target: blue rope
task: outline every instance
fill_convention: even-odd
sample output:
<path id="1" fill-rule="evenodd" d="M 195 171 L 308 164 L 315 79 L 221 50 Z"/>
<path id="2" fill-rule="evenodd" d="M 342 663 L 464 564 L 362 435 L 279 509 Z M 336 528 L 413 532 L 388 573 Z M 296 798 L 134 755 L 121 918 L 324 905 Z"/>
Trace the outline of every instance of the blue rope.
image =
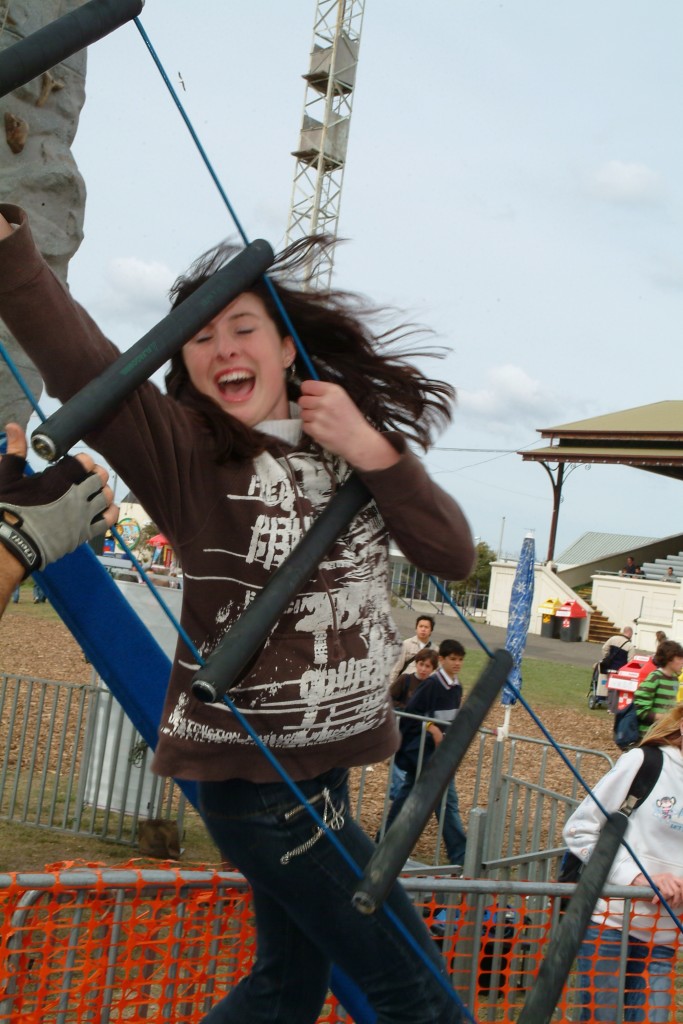
<path id="1" fill-rule="evenodd" d="M 19 387 L 30 404 L 44 422 L 45 417 L 37 401 L 25 381 L 18 368 L 12 359 L 7 349 L 0 340 L 0 352 L 7 366 Z"/>
<path id="2" fill-rule="evenodd" d="M 252 740 L 310 815 L 317 826 L 328 838 L 358 879 L 363 876 L 363 872 L 286 771 L 226 694 L 224 702 Z M 249 244 L 248 237 L 164 68 L 139 18 L 134 18 L 135 24 L 150 54 L 245 245 Z M 170 621 L 200 666 L 206 663 L 187 633 L 162 598 L 143 567 L 115 527 L 111 532 L 126 553 Z M 520 690 L 508 681 L 509 687 L 574 776 L 595 801 L 600 811 L 607 817 L 606 812 L 576 768 L 572 764 L 521 694 Z M 474 1019 L 447 981 L 427 959 L 421 948 L 389 907 L 383 906 L 383 911 L 434 975 L 444 989 L 460 1006 L 470 1020 Z M 264 281 L 311 379 L 320 379 L 277 292 L 268 276 L 264 274 Z M 429 576 L 431 580 L 487 655 L 492 656 L 491 650 L 466 618 L 443 585 L 436 578 Z M 0 352 L 18 384 L 43 422 L 45 416 L 1 342 Z M 625 847 L 682 932 L 683 927 L 628 844 L 623 840 Z"/>
<path id="3" fill-rule="evenodd" d="M 295 782 L 228 696 L 224 695 L 223 700 L 243 729 L 313 820 L 316 825 L 332 844 L 356 878 L 362 879 L 363 871 L 309 801 Z M 205 666 L 205 661 L 189 636 L 150 580 L 146 571 L 115 527 L 110 531 L 131 561 L 167 617 L 177 631 L 200 667 Z M 381 910 L 414 952 L 431 972 L 442 988 L 474 1024 L 474 1019 L 453 990 L 449 982 L 426 956 L 425 952 L 390 907 L 384 905 Z M 139 21 L 134 19 L 173 98 L 231 215 L 244 242 L 248 244 L 246 235 L 206 156 L 197 136 L 184 110 Z M 319 378 L 270 280 L 264 275 L 265 282 L 312 378 Z M 5 350 L 0 347 L 0 354 L 4 355 L 24 393 L 43 422 L 46 418 L 34 397 L 11 362 Z"/>
<path id="4" fill-rule="evenodd" d="M 364 872 L 319 814 L 298 786 L 227 694 L 222 699 L 235 718 L 271 766 L 279 775 L 295 797 L 338 852 L 357 879 L 362 879 Z M 426 957 L 424 951 L 390 907 L 383 905 L 381 910 L 433 974 L 441 986 L 475 1024 L 474 1019 L 455 993 L 447 979 L 443 977 Z M 205 665 L 205 660 L 150 581 L 143 568 L 123 539 L 117 534 L 117 538 L 161 606 L 177 629 L 192 655 L 201 668 Z"/>
<path id="5" fill-rule="evenodd" d="M 450 593 L 436 577 L 430 575 L 428 578 L 434 585 L 438 591 L 456 613 L 462 623 L 469 631 L 488 657 L 492 657 L 493 653 L 482 638 L 468 620 L 457 604 L 453 599 Z"/>
<path id="6" fill-rule="evenodd" d="M 135 23 L 184 122 L 217 189 L 227 208 L 244 243 L 248 245 L 248 238 L 220 182 L 200 140 L 148 36 L 137 17 Z M 571 763 L 554 738 L 542 724 L 518 689 L 508 680 L 507 685 L 538 726 L 551 745 L 585 790 L 592 796 L 601 812 L 607 817 L 607 813 L 594 795 L 590 787 Z M 320 379 L 287 313 L 268 276 L 264 274 L 264 280 L 283 320 L 312 379 Z M 272 756 L 267 747 L 261 746 L 262 750 L 296 796 L 309 810 L 318 827 L 322 827 L 337 849 L 348 859 L 346 852 L 334 835 L 324 824 L 315 811 Z M 432 575 L 430 579 L 486 654 L 491 657 L 493 653 L 459 608 L 441 582 Z M 627 842 L 623 841 L 624 846 L 632 857 L 648 882 L 659 896 L 683 934 L 683 927 L 642 865 Z M 240 721 L 241 717 L 226 696 L 225 701 Z M 250 735 L 252 730 L 242 721 Z"/>

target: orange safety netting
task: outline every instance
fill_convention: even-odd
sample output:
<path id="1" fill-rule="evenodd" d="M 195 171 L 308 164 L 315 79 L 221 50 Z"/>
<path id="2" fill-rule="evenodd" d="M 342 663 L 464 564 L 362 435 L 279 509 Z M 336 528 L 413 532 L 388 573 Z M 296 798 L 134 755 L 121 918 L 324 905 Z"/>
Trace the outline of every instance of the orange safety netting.
<path id="1" fill-rule="evenodd" d="M 96 885 L 76 886 L 55 872 L 53 886 L 29 891 L 15 880 L 0 893 L 0 1024 L 47 1024 L 58 1019 L 66 1024 L 85 1024 L 103 1019 L 132 1023 L 174 1020 L 175 1024 L 194 1024 L 249 971 L 256 946 L 249 891 L 241 886 L 229 887 L 216 871 L 196 889 L 181 878 L 181 869 L 164 867 L 174 880 L 163 884 L 146 880 L 142 870 L 128 868 L 132 881 L 112 883 L 109 869 L 95 869 Z M 454 985 L 477 1021 L 515 1021 L 544 956 L 550 930 L 558 921 L 551 898 L 451 893 L 423 897 L 415 901 L 443 954 Z M 575 977 L 571 975 L 559 1006 L 560 1019 L 576 1019 L 579 999 Z M 323 1024 L 348 1024 L 350 1019 L 331 994 L 319 1021 Z M 683 1007 L 675 970 L 667 981 L 673 1022 L 675 1006 Z"/>

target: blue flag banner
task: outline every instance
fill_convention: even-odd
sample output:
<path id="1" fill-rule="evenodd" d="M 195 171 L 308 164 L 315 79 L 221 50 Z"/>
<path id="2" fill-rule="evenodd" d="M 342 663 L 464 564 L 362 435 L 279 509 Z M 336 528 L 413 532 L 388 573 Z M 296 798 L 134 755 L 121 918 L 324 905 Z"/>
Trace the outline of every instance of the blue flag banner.
<path id="1" fill-rule="evenodd" d="M 534 588 L 535 544 L 533 534 L 525 536 L 513 583 L 509 609 L 507 633 L 505 646 L 513 659 L 513 667 L 507 680 L 519 690 L 522 685 L 521 663 L 530 622 Z M 502 705 L 513 705 L 516 701 L 515 693 L 506 685 L 502 691 Z"/>

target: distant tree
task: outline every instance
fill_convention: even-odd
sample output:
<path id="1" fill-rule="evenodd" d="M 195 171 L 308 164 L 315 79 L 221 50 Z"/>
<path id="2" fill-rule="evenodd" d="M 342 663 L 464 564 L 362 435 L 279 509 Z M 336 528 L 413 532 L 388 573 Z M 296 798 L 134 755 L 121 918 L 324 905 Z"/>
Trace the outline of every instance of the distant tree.
<path id="1" fill-rule="evenodd" d="M 466 588 L 470 590 L 476 589 L 480 592 L 487 593 L 489 588 L 491 575 L 491 563 L 495 561 L 497 557 L 496 553 L 485 541 L 479 541 L 476 546 L 476 562 L 473 571 L 465 582 Z"/>
<path id="2" fill-rule="evenodd" d="M 461 604 L 465 599 L 465 595 L 484 595 L 488 593 L 491 575 L 491 563 L 496 560 L 496 552 L 485 542 L 481 541 L 476 544 L 476 562 L 472 572 L 466 579 L 450 585 L 450 590 L 456 600 Z"/>

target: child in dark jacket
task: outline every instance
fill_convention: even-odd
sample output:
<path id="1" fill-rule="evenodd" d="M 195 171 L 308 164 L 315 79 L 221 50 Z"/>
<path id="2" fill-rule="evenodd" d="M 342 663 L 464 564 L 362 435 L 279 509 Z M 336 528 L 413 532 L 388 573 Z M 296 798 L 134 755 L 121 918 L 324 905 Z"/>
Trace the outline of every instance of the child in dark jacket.
<path id="1" fill-rule="evenodd" d="M 389 811 L 387 827 L 394 821 L 414 785 L 419 772 L 441 742 L 448 726 L 455 718 L 462 701 L 462 688 L 458 676 L 466 653 L 462 644 L 455 640 L 446 639 L 439 646 L 439 667 L 417 690 L 406 706 L 406 715 L 420 717 L 402 717 L 400 723 L 401 745 L 395 759 L 396 764 L 405 774 L 404 781 Z M 450 864 L 461 867 L 465 856 L 466 837 L 459 812 L 458 799 L 454 781 L 450 780 L 440 808 L 434 809 L 438 820 L 443 809 L 443 834 Z M 420 759 L 423 729 L 426 733 L 423 751 Z M 423 719 L 428 719 L 426 727 Z"/>
<path id="2" fill-rule="evenodd" d="M 398 710 L 403 710 L 425 680 L 431 676 L 438 667 L 438 655 L 434 649 L 425 647 L 414 657 L 414 671 L 403 673 L 390 687 L 390 694 L 394 707 Z"/>
<path id="3" fill-rule="evenodd" d="M 390 686 L 390 696 L 396 710 L 404 710 L 410 700 L 423 683 L 438 668 L 438 656 L 436 650 L 425 647 L 414 656 L 414 671 L 400 675 L 396 681 Z M 398 765 L 395 759 L 392 765 L 389 796 L 392 801 L 397 797 L 406 774 Z"/>

